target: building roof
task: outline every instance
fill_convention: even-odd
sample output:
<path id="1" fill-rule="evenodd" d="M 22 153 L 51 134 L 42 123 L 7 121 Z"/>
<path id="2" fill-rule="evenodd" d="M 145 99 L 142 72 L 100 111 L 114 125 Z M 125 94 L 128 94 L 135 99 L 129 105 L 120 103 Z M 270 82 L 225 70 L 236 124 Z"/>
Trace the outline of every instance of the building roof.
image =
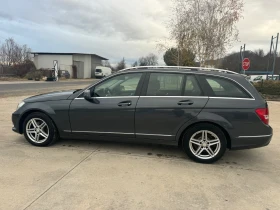
<path id="1" fill-rule="evenodd" d="M 92 55 L 97 57 L 101 59 L 102 60 L 108 60 L 108 59 L 98 55 L 89 53 L 61 53 L 45 52 L 31 52 L 31 54 L 46 55 Z"/>

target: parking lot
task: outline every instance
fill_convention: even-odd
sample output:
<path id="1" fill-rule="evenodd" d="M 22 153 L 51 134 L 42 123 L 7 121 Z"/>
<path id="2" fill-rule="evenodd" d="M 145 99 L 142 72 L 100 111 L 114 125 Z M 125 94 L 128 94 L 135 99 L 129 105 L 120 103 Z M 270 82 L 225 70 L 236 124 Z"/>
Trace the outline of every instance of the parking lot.
<path id="1" fill-rule="evenodd" d="M 115 209 L 235 209 L 280 209 L 280 146 L 279 142 L 280 136 L 280 102 L 269 102 L 270 112 L 270 123 L 274 130 L 274 136 L 270 146 L 258 149 L 238 151 L 227 151 L 223 159 L 213 165 L 205 165 L 192 162 L 181 150 L 176 147 L 166 146 L 88 141 L 66 140 L 61 140 L 51 147 L 43 148 L 34 147 L 25 141 L 24 137 L 12 132 L 11 114 L 16 108 L 18 102 L 28 96 L 0 98 L 0 209 Z"/>

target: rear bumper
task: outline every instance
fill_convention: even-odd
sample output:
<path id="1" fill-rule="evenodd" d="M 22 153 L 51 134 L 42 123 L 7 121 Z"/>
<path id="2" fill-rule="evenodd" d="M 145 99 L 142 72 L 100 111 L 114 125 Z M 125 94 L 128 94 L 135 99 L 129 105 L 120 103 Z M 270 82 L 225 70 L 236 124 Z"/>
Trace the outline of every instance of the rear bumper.
<path id="1" fill-rule="evenodd" d="M 235 139 L 230 143 L 232 143 L 231 148 L 232 150 L 247 149 L 262 147 L 267 146 L 270 142 L 272 138 L 273 134 L 272 133 L 272 128 L 271 130 L 271 134 L 255 136 L 240 136 Z"/>
<path id="2" fill-rule="evenodd" d="M 96 79 L 97 78 L 99 78 L 103 77 L 103 74 L 102 73 L 98 74 L 95 74 Z"/>

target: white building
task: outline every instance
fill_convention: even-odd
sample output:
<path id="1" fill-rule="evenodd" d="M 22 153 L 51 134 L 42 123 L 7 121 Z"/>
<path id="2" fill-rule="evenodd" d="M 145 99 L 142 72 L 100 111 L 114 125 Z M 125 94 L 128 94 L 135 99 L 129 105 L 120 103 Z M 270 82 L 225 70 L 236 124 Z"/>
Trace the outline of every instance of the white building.
<path id="1" fill-rule="evenodd" d="M 34 56 L 34 63 L 37 69 L 50 69 L 54 68 L 54 61 L 58 61 L 58 69 L 61 70 L 67 70 L 70 74 L 70 78 L 92 78 L 94 77 L 95 67 L 97 66 L 101 66 L 102 64 L 102 60 L 109 60 L 105 58 L 95 54 L 72 53 L 59 53 L 37 52 L 31 52 Z M 76 66 L 77 68 L 73 68 L 73 66 Z"/>

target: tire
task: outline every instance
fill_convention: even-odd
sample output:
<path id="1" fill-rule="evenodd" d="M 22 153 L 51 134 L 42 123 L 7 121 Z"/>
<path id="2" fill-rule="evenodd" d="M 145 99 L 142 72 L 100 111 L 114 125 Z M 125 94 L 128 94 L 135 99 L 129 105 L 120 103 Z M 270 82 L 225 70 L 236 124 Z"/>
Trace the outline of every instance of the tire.
<path id="1" fill-rule="evenodd" d="M 31 144 L 35 146 L 42 146 L 40 147 L 48 146 L 52 144 L 56 141 L 58 136 L 57 133 L 55 126 L 52 121 L 46 114 L 38 112 L 34 112 L 27 116 L 25 120 L 24 119 L 23 127 L 24 135 L 27 141 Z"/>
<path id="2" fill-rule="evenodd" d="M 182 142 L 182 146 L 187 155 L 193 160 L 200 163 L 205 163 L 207 164 L 212 163 L 220 159 L 224 154 L 226 150 L 227 146 L 227 140 L 225 135 L 222 130 L 218 127 L 212 124 L 206 123 L 202 123 L 193 126 L 186 131 L 183 137 Z M 205 139 L 206 135 L 208 140 Z M 204 139 L 203 142 L 202 138 Z"/>

